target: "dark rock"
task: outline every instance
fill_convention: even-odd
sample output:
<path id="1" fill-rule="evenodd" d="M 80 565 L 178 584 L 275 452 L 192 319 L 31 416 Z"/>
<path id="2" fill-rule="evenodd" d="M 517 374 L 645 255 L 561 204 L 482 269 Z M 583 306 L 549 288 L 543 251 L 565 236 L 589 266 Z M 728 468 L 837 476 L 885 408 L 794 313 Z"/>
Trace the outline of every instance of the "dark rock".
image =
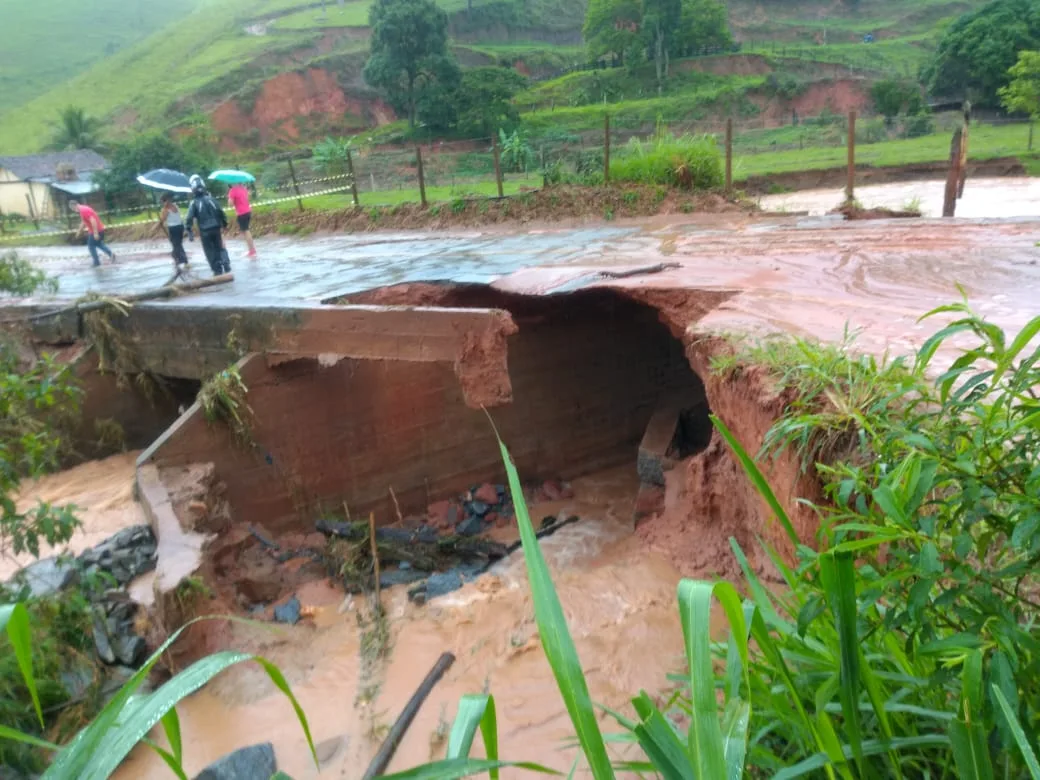
<path id="1" fill-rule="evenodd" d="M 91 661 L 87 660 L 86 656 L 77 655 L 68 668 L 60 673 L 59 678 L 70 699 L 78 699 L 86 694 L 94 684 L 95 678 L 95 664 Z"/>
<path id="2" fill-rule="evenodd" d="M 111 664 L 115 663 L 116 657 L 106 626 L 106 622 L 95 613 L 93 620 L 93 637 L 97 653 L 100 660 L 107 664 Z"/>
<path id="3" fill-rule="evenodd" d="M 380 577 L 380 587 L 384 588 L 391 587 L 395 585 L 410 584 L 426 578 L 428 574 L 424 572 L 413 569 L 409 569 L 399 568 L 400 569 L 381 572 Z"/>
<path id="4" fill-rule="evenodd" d="M 5 585 L 12 590 L 19 590 L 23 587 L 28 587 L 30 591 L 30 597 L 37 598 L 52 595 L 74 584 L 78 581 L 79 568 L 74 561 L 59 557 L 52 557 L 39 560 L 23 568 Z"/>
<path id="5" fill-rule="evenodd" d="M 111 575 L 120 586 L 128 584 L 131 580 L 155 567 L 157 542 L 150 526 L 141 524 L 123 529 L 89 550 L 83 552 L 78 559 L 91 575 L 98 571 L 102 571 Z"/>
<path id="6" fill-rule="evenodd" d="M 456 528 L 457 534 L 464 536 L 473 536 L 479 534 L 483 529 L 483 521 L 481 517 L 475 514 L 471 514 L 462 522 Z"/>
<path id="7" fill-rule="evenodd" d="M 426 582 L 425 595 L 427 600 L 452 592 L 462 587 L 463 583 L 463 578 L 458 571 L 453 569 L 442 573 L 437 573 L 430 575 Z"/>
<path id="8" fill-rule="evenodd" d="M 117 638 L 112 644 L 115 655 L 121 664 L 134 668 L 138 667 L 145 659 L 147 648 L 144 638 L 136 635 L 128 634 Z"/>
<path id="9" fill-rule="evenodd" d="M 271 743 L 262 743 L 237 750 L 212 763 L 195 776 L 194 780 L 267 780 L 277 772 L 277 766 L 273 747 Z"/>
<path id="10" fill-rule="evenodd" d="M 472 514 L 482 517 L 490 511 L 490 505 L 482 501 L 476 500 L 470 502 L 468 508 Z"/>
<path id="11" fill-rule="evenodd" d="M 291 599 L 284 604 L 280 605 L 274 607 L 274 619 L 275 621 L 292 625 L 299 621 L 301 613 L 301 604 L 298 598 L 294 595 Z"/>

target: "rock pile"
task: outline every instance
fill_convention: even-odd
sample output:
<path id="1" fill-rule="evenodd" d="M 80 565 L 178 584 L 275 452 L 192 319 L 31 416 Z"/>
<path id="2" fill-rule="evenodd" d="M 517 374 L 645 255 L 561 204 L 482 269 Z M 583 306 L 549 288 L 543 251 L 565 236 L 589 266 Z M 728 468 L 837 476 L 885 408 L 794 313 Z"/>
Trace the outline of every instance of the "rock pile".
<path id="1" fill-rule="evenodd" d="M 477 535 L 491 528 L 504 525 L 516 515 L 506 485 L 485 483 L 474 487 L 456 498 L 434 502 L 427 509 L 426 524 L 438 531 L 468 536 Z M 557 480 L 546 481 L 525 486 L 524 490 L 525 500 L 528 504 L 565 500 L 573 497 L 573 492 L 567 483 Z"/>
<path id="2" fill-rule="evenodd" d="M 90 585 L 82 590 L 92 601 L 93 617 L 93 636 L 98 657 L 106 664 L 136 667 L 144 660 L 147 649 L 145 640 L 135 633 L 134 619 L 137 608 L 125 591 L 126 586 L 138 576 L 155 568 L 157 541 L 149 525 L 135 525 L 122 530 L 75 558 L 57 556 L 40 560 L 20 570 L 4 587 L 31 599 L 54 595 L 81 582 Z"/>

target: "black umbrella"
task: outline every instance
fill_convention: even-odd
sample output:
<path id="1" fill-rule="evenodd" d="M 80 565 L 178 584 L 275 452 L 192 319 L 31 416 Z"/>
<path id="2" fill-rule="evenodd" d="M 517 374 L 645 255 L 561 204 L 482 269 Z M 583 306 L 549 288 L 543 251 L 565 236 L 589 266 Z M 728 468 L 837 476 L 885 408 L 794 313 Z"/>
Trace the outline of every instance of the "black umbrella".
<path id="1" fill-rule="evenodd" d="M 156 189 L 173 192 L 188 193 L 192 191 L 188 176 L 175 170 L 160 168 L 138 176 L 137 181 L 143 185 Z"/>

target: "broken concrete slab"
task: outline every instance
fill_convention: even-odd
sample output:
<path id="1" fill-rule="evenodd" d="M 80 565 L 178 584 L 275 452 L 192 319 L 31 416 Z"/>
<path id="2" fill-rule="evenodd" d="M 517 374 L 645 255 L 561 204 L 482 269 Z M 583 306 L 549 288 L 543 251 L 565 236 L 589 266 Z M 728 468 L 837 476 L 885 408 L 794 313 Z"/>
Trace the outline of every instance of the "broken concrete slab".
<path id="1" fill-rule="evenodd" d="M 659 403 L 648 423 L 638 449 L 637 470 L 642 483 L 660 486 L 664 486 L 664 473 L 674 467 L 676 461 L 672 456 L 674 442 L 679 428 L 682 405 L 677 399 L 671 399 Z"/>

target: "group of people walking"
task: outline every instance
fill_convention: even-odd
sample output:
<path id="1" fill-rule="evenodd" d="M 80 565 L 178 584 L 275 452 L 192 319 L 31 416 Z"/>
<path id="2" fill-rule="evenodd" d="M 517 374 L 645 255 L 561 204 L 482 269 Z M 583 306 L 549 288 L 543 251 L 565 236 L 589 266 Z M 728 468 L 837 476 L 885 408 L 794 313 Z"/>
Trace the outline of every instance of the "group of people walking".
<path id="1" fill-rule="evenodd" d="M 214 276 L 231 272 L 230 258 L 222 235 L 229 225 L 224 211 L 208 191 L 201 177 L 195 175 L 190 178 L 192 198 L 185 217 L 169 192 L 162 195 L 158 224 L 165 229 L 171 244 L 174 263 L 177 271 L 184 271 L 189 262 L 184 246 L 185 233 L 192 242 L 196 223 L 204 253 Z M 81 220 L 80 234 L 86 231 L 87 245 L 95 267 L 100 265 L 99 249 L 109 256 L 110 262 L 115 262 L 115 255 L 104 241 L 105 227 L 95 209 L 71 199 L 68 204 L 77 211 Z M 228 202 L 234 208 L 239 229 L 248 247 L 247 258 L 256 259 L 256 248 L 250 231 L 251 211 L 248 189 L 242 184 L 235 184 L 229 189 Z"/>
<path id="2" fill-rule="evenodd" d="M 188 209 L 186 218 L 182 218 L 179 208 L 169 193 L 162 195 L 163 206 L 158 221 L 167 231 L 172 246 L 174 262 L 179 271 L 189 263 L 183 244 L 185 231 L 189 240 L 194 241 L 193 229 L 197 221 L 202 249 L 215 276 L 231 272 L 230 259 L 222 233 L 228 226 L 228 220 L 223 210 L 208 191 L 201 177 L 194 175 L 190 180 L 193 197 Z M 229 189 L 228 202 L 235 210 L 239 229 L 247 243 L 247 258 L 256 258 L 256 250 L 250 230 L 251 210 L 248 191 L 243 184 L 235 184 Z"/>

